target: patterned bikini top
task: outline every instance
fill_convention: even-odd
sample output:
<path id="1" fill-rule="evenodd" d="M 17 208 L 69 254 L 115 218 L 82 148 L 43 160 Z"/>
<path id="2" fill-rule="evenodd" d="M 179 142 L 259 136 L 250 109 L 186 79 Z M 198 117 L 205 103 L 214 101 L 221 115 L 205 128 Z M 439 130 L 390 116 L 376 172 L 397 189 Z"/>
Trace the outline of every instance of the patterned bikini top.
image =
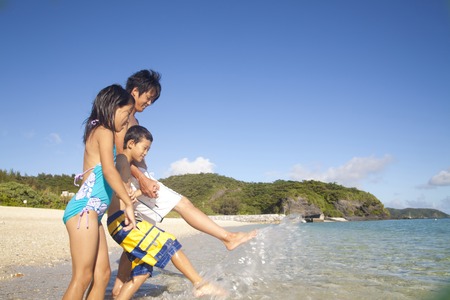
<path id="1" fill-rule="evenodd" d="M 97 167 L 101 167 L 101 163 L 99 162 L 98 164 L 93 167 L 90 168 L 86 170 L 82 173 L 75 175 L 74 180 L 74 185 L 76 186 L 80 186 L 77 182 L 83 178 L 86 173 L 93 170 Z M 116 164 L 116 147 L 114 144 L 113 149 L 114 164 L 115 162 Z"/>

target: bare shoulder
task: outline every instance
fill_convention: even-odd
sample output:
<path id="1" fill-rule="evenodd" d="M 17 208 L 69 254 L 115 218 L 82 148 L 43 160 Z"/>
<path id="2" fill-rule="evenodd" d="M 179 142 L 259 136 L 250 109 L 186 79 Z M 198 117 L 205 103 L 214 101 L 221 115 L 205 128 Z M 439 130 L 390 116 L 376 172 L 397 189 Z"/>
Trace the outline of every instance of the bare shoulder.
<path id="1" fill-rule="evenodd" d="M 102 140 L 106 140 L 108 141 L 113 139 L 114 135 L 114 133 L 110 130 L 102 126 L 97 127 L 92 134 L 93 139 L 98 142 Z"/>
<path id="2" fill-rule="evenodd" d="M 89 138 L 86 142 L 85 149 L 85 156 L 91 160 L 98 162 L 100 161 L 100 157 L 102 152 L 111 151 L 113 144 L 114 137 L 112 131 L 107 129 L 102 126 L 97 127 L 99 128 L 94 129 Z"/>

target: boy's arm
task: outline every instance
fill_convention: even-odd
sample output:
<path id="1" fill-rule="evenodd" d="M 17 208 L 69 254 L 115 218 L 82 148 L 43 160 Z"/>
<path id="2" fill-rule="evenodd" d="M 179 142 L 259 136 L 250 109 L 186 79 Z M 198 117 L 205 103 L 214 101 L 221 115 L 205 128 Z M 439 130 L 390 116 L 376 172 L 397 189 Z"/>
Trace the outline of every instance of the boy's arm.
<path id="1" fill-rule="evenodd" d="M 137 190 L 135 191 L 134 192 L 134 197 L 136 198 L 142 195 L 142 191 L 141 190 Z"/>
<path id="2" fill-rule="evenodd" d="M 136 166 L 132 165 L 131 166 L 131 173 L 139 182 L 140 187 L 140 191 L 145 195 L 151 198 L 157 198 L 157 192 L 159 189 L 159 185 L 156 181 L 149 178 L 144 175 Z"/>
<path id="3" fill-rule="evenodd" d="M 130 181 L 131 177 L 130 163 L 128 161 L 125 155 L 123 154 L 118 154 L 116 157 L 116 167 L 119 173 L 124 184 L 126 184 Z"/>
<path id="4" fill-rule="evenodd" d="M 131 171 L 130 164 L 124 154 L 119 154 L 116 158 L 116 167 L 119 173 L 120 174 L 125 187 L 133 201 L 134 203 L 135 201 L 136 193 L 132 190 L 131 185 Z"/>

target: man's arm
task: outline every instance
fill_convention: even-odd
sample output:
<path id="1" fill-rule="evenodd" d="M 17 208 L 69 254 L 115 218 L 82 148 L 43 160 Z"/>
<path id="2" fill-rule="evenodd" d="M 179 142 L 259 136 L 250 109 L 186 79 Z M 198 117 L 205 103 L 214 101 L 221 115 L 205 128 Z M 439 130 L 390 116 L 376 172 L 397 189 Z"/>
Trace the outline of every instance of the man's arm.
<path id="1" fill-rule="evenodd" d="M 149 178 L 144 175 L 136 166 L 132 165 L 131 166 L 131 172 L 134 178 L 135 177 L 138 181 L 140 186 L 140 190 L 141 190 L 143 194 L 151 198 L 157 198 L 157 192 L 159 189 L 159 185 L 156 181 Z"/>
<path id="2" fill-rule="evenodd" d="M 116 132 L 115 135 L 114 140 L 116 148 L 117 155 L 123 153 L 124 140 L 127 129 L 128 128 L 125 128 L 119 132 Z"/>

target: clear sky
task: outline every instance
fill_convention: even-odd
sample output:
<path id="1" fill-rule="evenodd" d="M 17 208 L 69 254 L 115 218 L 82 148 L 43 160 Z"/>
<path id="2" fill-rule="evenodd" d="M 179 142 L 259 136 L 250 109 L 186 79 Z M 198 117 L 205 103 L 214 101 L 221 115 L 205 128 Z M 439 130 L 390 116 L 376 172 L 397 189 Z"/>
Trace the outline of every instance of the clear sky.
<path id="1" fill-rule="evenodd" d="M 73 174 L 82 171 L 83 142 L 83 122 L 89 113 L 93 99 L 102 88 L 113 83 L 125 84 L 127 77 L 138 70 L 151 68 L 162 73 L 162 95 L 158 101 L 137 117 L 153 134 L 155 139 L 147 161 L 158 179 L 175 174 L 211 172 L 248 182 L 272 182 L 278 179 L 302 181 L 312 179 L 355 187 L 372 193 L 389 208 L 424 207 L 450 211 L 450 1 L 396 0 L 336 0 L 310 1 L 222 0 L 125 1 L 1 0 L 0 5 L 0 121 L 0 169 L 18 171 L 22 174 Z"/>

